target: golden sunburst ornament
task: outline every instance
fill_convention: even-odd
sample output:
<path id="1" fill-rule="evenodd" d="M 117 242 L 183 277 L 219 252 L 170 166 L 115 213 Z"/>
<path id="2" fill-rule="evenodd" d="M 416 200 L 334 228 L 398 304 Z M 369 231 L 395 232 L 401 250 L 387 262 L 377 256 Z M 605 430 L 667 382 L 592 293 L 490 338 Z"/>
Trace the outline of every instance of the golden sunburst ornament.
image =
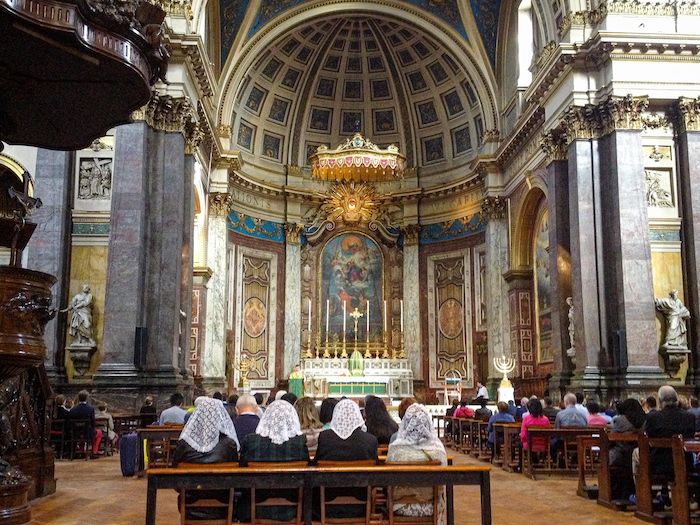
<path id="1" fill-rule="evenodd" d="M 329 191 L 327 195 L 327 199 L 323 206 L 326 216 L 329 220 L 336 221 L 340 219 L 346 223 L 368 222 L 376 218 L 379 210 L 380 201 L 376 189 L 372 186 L 364 183 L 344 182 L 335 184 Z"/>
<path id="2" fill-rule="evenodd" d="M 402 178 L 405 166 L 405 158 L 393 144 L 383 150 L 357 132 L 353 137 L 333 150 L 324 145 L 320 146 L 314 155 L 310 157 L 313 178 L 321 180 L 334 181 L 386 181 Z"/>

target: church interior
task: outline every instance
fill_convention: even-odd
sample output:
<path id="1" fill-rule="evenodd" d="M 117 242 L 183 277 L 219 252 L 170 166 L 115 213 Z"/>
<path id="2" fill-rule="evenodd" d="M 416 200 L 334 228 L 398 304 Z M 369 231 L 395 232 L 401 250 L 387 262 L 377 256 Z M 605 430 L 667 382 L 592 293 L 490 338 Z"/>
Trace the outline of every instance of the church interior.
<path id="1" fill-rule="evenodd" d="M 102 515 L 112 524 L 144 520 L 146 479 L 125 484 L 115 456 L 94 467 L 65 459 L 52 442 L 57 396 L 71 400 L 84 391 L 122 422 L 149 405 L 159 414 L 179 392 L 186 408 L 204 396 L 261 394 L 266 402 L 283 390 L 314 399 L 379 397 L 393 411 L 407 398 L 426 406 L 457 465 L 479 464 L 439 419 L 455 400 L 511 401 L 536 396 L 566 407 L 565 394 L 575 392 L 605 408 L 627 398 L 646 399 L 667 384 L 687 400 L 700 392 L 700 236 L 700 151 L 700 1 L 696 0 L 76 0 L 0 0 L 0 455 L 2 468 L 19 469 L 32 478 L 22 504 L 8 499 L 0 482 L 0 523 L 84 523 L 86 517 L 56 505 L 57 494 L 82 495 L 76 476 L 105 485 L 87 521 Z M 637 523 L 639 519 L 576 497 L 576 482 L 508 476 L 492 463 L 493 523 L 518 522 L 524 516 L 500 508 L 514 493 L 530 499 L 533 489 L 567 494 L 566 513 L 549 516 L 556 523 Z M 473 488 L 455 486 L 453 523 L 487 523 Z M 158 523 L 176 523 L 181 518 L 173 492 L 159 506 Z M 126 513 L 109 508 L 129 497 L 139 502 Z M 552 511 L 535 505 L 529 511 L 536 520 Z"/>

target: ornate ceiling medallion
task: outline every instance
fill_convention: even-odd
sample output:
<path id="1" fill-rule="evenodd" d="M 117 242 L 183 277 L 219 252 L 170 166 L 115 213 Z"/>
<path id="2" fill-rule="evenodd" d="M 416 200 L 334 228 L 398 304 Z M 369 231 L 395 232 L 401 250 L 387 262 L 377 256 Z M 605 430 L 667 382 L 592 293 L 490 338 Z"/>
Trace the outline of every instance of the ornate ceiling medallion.
<path id="1" fill-rule="evenodd" d="M 405 167 L 405 157 L 401 154 L 396 146 L 392 145 L 383 150 L 357 132 L 353 137 L 333 150 L 329 150 L 327 146 L 321 145 L 315 154 L 310 157 L 312 168 L 312 178 L 329 181 L 384 181 L 402 178 Z"/>

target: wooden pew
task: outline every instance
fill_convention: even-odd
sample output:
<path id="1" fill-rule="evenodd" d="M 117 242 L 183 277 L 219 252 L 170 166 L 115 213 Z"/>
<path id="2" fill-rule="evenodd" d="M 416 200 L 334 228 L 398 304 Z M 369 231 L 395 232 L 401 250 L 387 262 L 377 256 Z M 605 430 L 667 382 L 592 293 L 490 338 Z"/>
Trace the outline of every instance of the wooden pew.
<path id="1" fill-rule="evenodd" d="M 165 447 L 166 453 L 166 458 L 159 463 L 169 463 L 169 456 L 178 440 L 183 427 L 182 425 L 165 425 L 163 426 L 154 426 L 137 429 L 137 466 L 136 473 L 138 477 L 142 477 L 145 469 L 144 440 L 146 449 L 152 448 L 152 443 L 159 443 L 160 446 Z"/>
<path id="2" fill-rule="evenodd" d="M 696 492 L 700 489 L 700 481 L 697 474 L 689 476 L 685 459 L 686 453 L 700 453 L 700 441 L 694 440 L 685 440 L 679 435 L 672 438 L 672 447 L 674 470 L 674 479 L 671 493 L 672 499 L 673 525 L 690 525 L 692 521 L 697 522 L 700 517 L 700 513 L 696 511 L 691 512 L 690 507 L 689 489 L 692 485 Z"/>
<path id="3" fill-rule="evenodd" d="M 639 433 L 635 432 L 623 433 L 616 433 L 606 432 L 601 434 L 600 441 L 600 465 L 598 471 L 598 504 L 616 510 L 626 510 L 631 504 L 628 499 L 622 500 L 613 498 L 612 489 L 612 474 L 609 462 L 609 453 L 612 444 L 619 443 L 631 443 L 635 447 L 638 445 Z"/>
<path id="4" fill-rule="evenodd" d="M 433 415 L 432 417 L 439 439 L 444 443 L 442 444 L 447 444 L 448 440 L 448 436 L 447 436 L 445 431 L 447 422 L 447 416 L 443 415 Z"/>
<path id="5" fill-rule="evenodd" d="M 114 428 L 115 433 L 120 436 L 125 433 L 135 432 L 139 428 L 146 427 L 143 423 L 143 416 L 139 414 L 134 415 L 118 415 L 113 416 Z M 152 413 L 146 416 L 149 420 L 152 419 Z"/>
<path id="6" fill-rule="evenodd" d="M 661 525 L 671 522 L 672 514 L 670 511 L 654 511 L 653 506 L 653 497 L 652 490 L 653 486 L 658 485 L 665 481 L 652 476 L 650 469 L 650 452 L 652 448 L 672 448 L 672 438 L 650 438 L 643 432 L 639 439 L 639 463 L 636 484 L 637 508 L 635 512 L 636 517 L 645 521 Z"/>
<path id="7" fill-rule="evenodd" d="M 240 488 L 303 488 L 304 508 L 304 520 L 306 525 L 312 525 L 312 494 L 315 487 L 420 486 L 447 485 L 447 525 L 454 525 L 454 504 L 452 486 L 457 485 L 479 485 L 481 497 L 481 525 L 491 525 L 490 476 L 490 467 L 458 465 L 447 466 L 403 465 L 380 465 L 369 467 L 324 467 L 286 468 L 244 467 L 212 465 L 193 465 L 186 468 L 154 468 L 147 471 L 148 483 L 147 492 L 146 525 L 155 525 L 157 509 L 157 490 L 162 489 L 183 489 L 188 490 Z"/>
<path id="8" fill-rule="evenodd" d="M 525 470 L 525 474 L 532 479 L 536 479 L 536 472 L 541 472 L 549 474 L 573 474 L 577 473 L 577 468 L 573 468 L 573 464 L 569 460 L 569 452 L 573 451 L 572 444 L 579 436 L 585 436 L 598 435 L 604 430 L 600 427 L 588 427 L 572 428 L 572 427 L 557 429 L 547 427 L 543 428 L 533 427 L 528 427 L 528 450 L 524 452 L 527 465 Z M 544 466 L 540 468 L 534 465 L 532 449 L 533 439 L 542 438 L 546 441 L 545 456 L 543 461 Z M 558 465 L 558 457 L 554 458 L 551 457 L 551 444 L 553 438 L 559 438 L 563 440 L 563 454 L 565 467 L 561 468 Z"/>
<path id="9" fill-rule="evenodd" d="M 521 424 L 516 422 L 514 423 L 496 423 L 495 430 L 502 429 L 503 435 L 503 459 L 502 468 L 508 472 L 522 472 L 522 462 L 523 454 L 520 437 Z"/>
<path id="10" fill-rule="evenodd" d="M 597 499 L 598 495 L 598 485 L 593 485 L 586 482 L 586 472 L 596 474 L 600 466 L 600 447 L 601 435 L 583 435 L 577 437 L 578 486 L 577 494 L 588 499 Z M 604 430 L 601 434 L 607 434 Z"/>

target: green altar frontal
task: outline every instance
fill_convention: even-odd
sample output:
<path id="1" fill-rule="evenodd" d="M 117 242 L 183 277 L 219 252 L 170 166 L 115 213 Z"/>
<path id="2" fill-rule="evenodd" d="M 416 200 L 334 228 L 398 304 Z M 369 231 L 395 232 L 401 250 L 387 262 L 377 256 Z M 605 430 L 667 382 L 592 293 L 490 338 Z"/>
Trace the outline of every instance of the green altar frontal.
<path id="1" fill-rule="evenodd" d="M 378 395 L 387 395 L 387 386 L 385 382 L 354 382 L 332 381 L 328 383 L 328 390 L 329 394 L 351 395 L 367 395 L 371 394 Z"/>

